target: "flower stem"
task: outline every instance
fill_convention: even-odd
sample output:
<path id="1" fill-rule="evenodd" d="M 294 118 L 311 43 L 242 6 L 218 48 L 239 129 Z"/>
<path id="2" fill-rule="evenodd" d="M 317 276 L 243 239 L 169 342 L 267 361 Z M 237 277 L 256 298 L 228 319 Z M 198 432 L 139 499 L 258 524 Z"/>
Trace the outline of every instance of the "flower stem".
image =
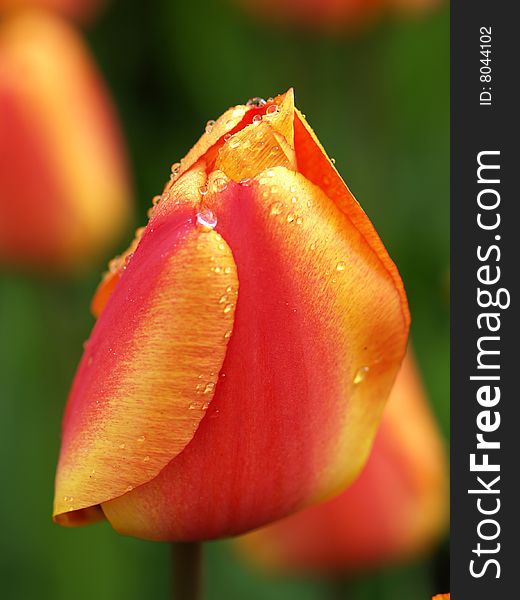
<path id="1" fill-rule="evenodd" d="M 202 600 L 202 579 L 201 575 L 202 557 L 202 544 L 198 542 L 180 542 L 171 544 L 171 600 Z"/>

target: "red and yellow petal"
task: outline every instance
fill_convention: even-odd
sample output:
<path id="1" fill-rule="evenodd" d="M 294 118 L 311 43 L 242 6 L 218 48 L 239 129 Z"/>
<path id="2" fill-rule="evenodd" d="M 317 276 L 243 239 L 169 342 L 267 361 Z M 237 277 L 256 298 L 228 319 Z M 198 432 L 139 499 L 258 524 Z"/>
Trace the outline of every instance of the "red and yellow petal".
<path id="1" fill-rule="evenodd" d="M 240 284 L 233 331 L 213 401 L 191 442 L 155 479 L 118 498 L 103 503 L 103 512 L 119 532 L 147 538 L 188 540 L 212 538 L 239 533 L 264 524 L 336 492 L 354 478 L 366 459 L 379 419 L 405 350 L 408 327 L 407 307 L 386 264 L 351 221 L 321 189 L 299 174 L 278 166 L 241 185 L 229 180 L 225 186 L 213 186 L 203 200 L 219 220 L 216 228 L 233 252 Z"/>
<path id="2" fill-rule="evenodd" d="M 170 219 L 179 214 L 184 216 L 187 210 L 196 211 L 200 203 L 200 195 L 199 190 L 205 185 L 207 178 L 205 165 L 204 161 L 200 161 L 177 179 L 161 195 L 154 198 L 154 204 L 149 212 L 150 218 L 150 226 L 153 230 L 157 224 L 158 227 L 165 218 Z M 110 261 L 108 271 L 104 274 L 91 303 L 91 311 L 96 318 L 100 315 L 126 268 L 127 264 L 137 249 L 146 228 L 141 228 L 136 231 L 136 236 L 126 251 Z"/>
<path id="3" fill-rule="evenodd" d="M 215 231 L 202 229 L 195 222 L 195 211 L 187 205 L 183 210 L 150 224 L 99 318 L 88 342 L 72 388 L 64 419 L 62 447 L 57 475 L 54 515 L 59 523 L 75 526 L 96 517 L 96 506 L 154 478 L 190 441 L 210 405 L 232 328 L 238 284 L 235 264 L 228 246 Z"/>
<path id="4" fill-rule="evenodd" d="M 120 232 L 129 217 L 131 196 L 121 136 L 111 102 L 87 51 L 78 35 L 61 19 L 40 11 L 24 11 L 6 18 L 0 29 L 0 143 L 3 159 L 0 168 L 0 259 L 50 267 L 72 266 L 97 253 Z"/>
<path id="5" fill-rule="evenodd" d="M 430 548 L 445 531 L 448 519 L 448 483 L 445 451 L 417 374 L 413 358 L 409 355 L 403 364 L 391 394 L 368 462 L 358 479 L 339 496 L 325 503 L 312 507 L 279 522 L 245 536 L 236 545 L 251 558 L 265 566 L 276 570 L 307 571 L 355 570 L 375 567 L 416 556 Z"/>

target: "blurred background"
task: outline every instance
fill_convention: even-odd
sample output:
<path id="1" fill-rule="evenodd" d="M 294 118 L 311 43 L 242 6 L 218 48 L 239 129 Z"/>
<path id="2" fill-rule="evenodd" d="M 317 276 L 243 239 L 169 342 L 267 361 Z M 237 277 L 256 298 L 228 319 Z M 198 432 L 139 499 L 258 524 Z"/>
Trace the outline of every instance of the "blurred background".
<path id="1" fill-rule="evenodd" d="M 379 14 L 373 3 L 359 1 L 355 19 L 338 13 L 326 20 L 323 7 L 291 19 L 295 1 L 287 12 L 278 12 L 274 3 L 263 2 L 263 9 L 255 10 L 253 0 L 147 0 L 114 0 L 78 17 L 52 2 L 33 2 L 67 14 L 87 48 L 111 95 L 121 126 L 128 159 L 134 209 L 123 228 L 79 269 L 48 269 L 4 261 L 0 273 L 0 419 L 1 479 L 0 596 L 7 599 L 100 600 L 167 599 L 169 551 L 166 545 L 120 537 L 106 523 L 68 531 L 51 522 L 54 471 L 59 448 L 60 419 L 74 371 L 94 321 L 89 312 L 90 299 L 110 257 L 126 248 L 137 226 L 145 224 L 152 197 L 161 192 L 172 167 L 198 139 L 208 120 L 217 118 L 226 108 L 255 96 L 270 97 L 294 86 L 297 103 L 375 226 L 403 277 L 412 312 L 412 337 L 423 380 L 445 441 L 449 435 L 449 14 L 447 3 L 401 2 Z M 206 544 L 206 598 L 258 600 L 344 598 L 350 600 L 418 600 L 449 589 L 448 540 L 418 560 L 342 576 L 269 576 L 239 560 L 227 541 Z M 19 3 L 0 0 L 0 20 L 11 18 Z M 0 209 L 12 192 L 0 189 Z M 0 40 L 0 82 L 2 71 Z"/>

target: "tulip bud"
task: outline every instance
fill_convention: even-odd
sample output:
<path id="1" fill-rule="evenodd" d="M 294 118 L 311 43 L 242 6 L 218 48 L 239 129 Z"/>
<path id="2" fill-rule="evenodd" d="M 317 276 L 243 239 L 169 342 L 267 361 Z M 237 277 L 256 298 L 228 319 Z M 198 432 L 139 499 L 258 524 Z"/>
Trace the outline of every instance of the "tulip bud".
<path id="1" fill-rule="evenodd" d="M 385 402 L 405 351 L 410 316 L 401 279 L 369 220 L 347 188 L 294 103 L 292 90 L 268 102 L 258 99 L 231 109 L 206 127 L 206 132 L 174 171 L 146 226 L 126 254 L 113 262 L 92 304 L 98 318 L 77 373 L 64 417 L 62 446 L 57 474 L 54 516 L 59 523 L 73 526 L 105 516 L 118 532 L 156 540 L 202 540 L 241 533 L 291 513 L 342 489 L 364 464 Z"/>
<path id="2" fill-rule="evenodd" d="M 336 30 L 343 29 L 358 29 L 372 22 L 375 18 L 380 17 L 392 10 L 409 13 L 420 13 L 439 3 L 439 0 L 240 0 L 240 2 L 252 11 L 271 21 L 295 25 L 300 25 L 316 29 Z"/>
<path id="3" fill-rule="evenodd" d="M 101 0 L 0 0 L 0 13 L 5 13 L 12 11 L 30 7 L 48 9 L 80 22 L 88 21 L 97 13 L 102 2 Z"/>
<path id="4" fill-rule="evenodd" d="M 56 269 L 70 268 L 102 252 L 128 221 L 130 210 L 130 192 L 125 158 L 118 124 L 108 95 L 85 47 L 75 31 L 61 19 L 42 12 L 25 11 L 4 21 L 0 28 L 0 206 L 0 262 Z"/>
<path id="5" fill-rule="evenodd" d="M 404 362 L 388 401 L 368 462 L 356 481 L 340 495 L 330 501 L 317 505 L 237 540 L 237 545 L 249 557 L 267 567 L 279 570 L 349 571 L 376 567 L 414 557 L 432 547 L 445 532 L 448 518 L 448 490 L 446 457 L 443 445 L 418 377 L 412 356 L 408 354 Z"/>

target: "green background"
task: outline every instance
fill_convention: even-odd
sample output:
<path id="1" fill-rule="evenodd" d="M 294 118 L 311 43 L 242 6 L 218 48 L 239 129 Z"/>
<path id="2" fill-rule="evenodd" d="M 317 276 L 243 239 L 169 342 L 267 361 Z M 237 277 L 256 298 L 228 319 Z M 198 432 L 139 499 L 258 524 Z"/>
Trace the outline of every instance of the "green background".
<path id="1" fill-rule="evenodd" d="M 216 118 L 229 106 L 256 96 L 268 97 L 294 86 L 296 101 L 376 227 L 401 272 L 408 293 L 413 320 L 412 337 L 434 410 L 446 439 L 449 433 L 449 16 L 447 5 L 417 20 L 389 18 L 356 35 L 327 35 L 269 27 L 224 1 L 114 0 L 105 12 L 83 32 L 114 96 L 128 144 L 138 205 L 135 225 L 144 224 L 152 196 L 161 192 L 172 163 L 178 161 L 201 134 L 208 119 Z M 57 279 L 5 271 L 0 278 L 0 426 L 1 476 L 0 597 L 9 599 L 96 600 L 164 599 L 168 597 L 168 547 L 120 536 L 106 524 L 70 530 L 53 525 L 50 518 L 61 415 L 73 374 L 93 322 L 88 305 L 105 262 L 72 279 Z M 350 578 L 270 579 L 237 561 L 226 542 L 214 542 L 206 546 L 206 597 L 210 599 L 279 599 L 418 600 L 449 589 L 447 541 L 434 554 L 418 562 Z M 133 234 L 131 228 L 112 253 L 124 249 Z"/>

